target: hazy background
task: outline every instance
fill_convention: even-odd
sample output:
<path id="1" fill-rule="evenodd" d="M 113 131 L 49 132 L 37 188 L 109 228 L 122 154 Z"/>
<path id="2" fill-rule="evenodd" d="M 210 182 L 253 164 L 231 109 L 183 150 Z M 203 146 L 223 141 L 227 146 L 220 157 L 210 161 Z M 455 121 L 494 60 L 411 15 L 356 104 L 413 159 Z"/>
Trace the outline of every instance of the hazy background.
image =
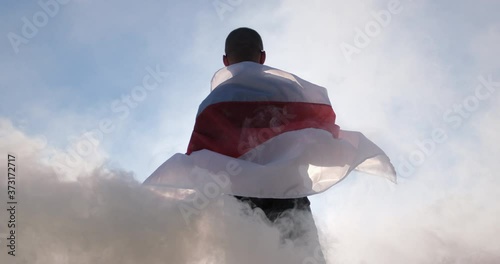
<path id="1" fill-rule="evenodd" d="M 0 167 L 5 173 L 7 152 L 17 155 L 19 199 L 18 218 L 20 222 L 17 261 L 21 263 L 136 263 L 219 263 L 217 250 L 226 247 L 223 240 L 233 241 L 231 250 L 247 249 L 246 242 L 262 238 L 256 230 L 269 234 L 263 224 L 248 225 L 240 232 L 227 232 L 225 238 L 216 228 L 218 214 L 211 210 L 203 211 L 201 229 L 185 224 L 174 201 L 156 196 L 138 185 L 175 152 L 185 152 L 199 103 L 209 92 L 209 80 L 222 65 L 223 44 L 228 32 L 244 25 L 255 29 L 263 36 L 268 65 L 288 71 L 327 88 L 341 129 L 361 131 L 387 152 L 400 174 L 398 186 L 379 178 L 355 174 L 323 194 L 310 197 L 323 245 L 332 263 L 500 263 L 500 246 L 495 242 L 500 234 L 499 177 L 500 118 L 499 89 L 500 2 L 494 1 L 399 1 L 397 11 L 384 26 L 377 22 L 379 12 L 387 12 L 390 1 L 145 1 L 113 1 L 73 0 L 63 4 L 53 1 L 47 12 L 39 2 L 2 2 L 0 10 L 0 59 Z M 257 243 L 266 253 L 249 255 L 245 263 L 288 263 L 286 249 L 277 250 L 272 231 L 266 244 Z M 156 89 L 138 91 L 144 77 L 157 68 L 164 73 Z M 7 213 L 2 208 L 0 227 L 1 260 L 12 261 L 5 248 Z M 365 32 L 370 26 L 379 25 L 361 48 L 354 43 L 360 31 Z M 0 182 L 1 203 L 5 204 L 6 178 Z M 350 57 L 341 51 L 346 45 L 359 48 Z M 25 23 L 33 23 L 35 31 L 26 29 Z M 109 131 L 103 132 L 99 125 L 104 121 Z M 491 80 L 486 89 L 480 80 Z M 90 131 L 102 131 L 98 134 L 85 134 Z"/>

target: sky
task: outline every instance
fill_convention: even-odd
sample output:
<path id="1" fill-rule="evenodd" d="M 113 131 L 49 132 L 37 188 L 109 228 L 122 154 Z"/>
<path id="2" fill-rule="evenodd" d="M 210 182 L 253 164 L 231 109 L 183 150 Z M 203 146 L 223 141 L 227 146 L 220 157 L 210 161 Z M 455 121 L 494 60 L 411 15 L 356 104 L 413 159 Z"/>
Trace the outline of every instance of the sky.
<path id="1" fill-rule="evenodd" d="M 115 198 L 141 207 L 158 218 L 178 213 L 151 213 L 162 206 L 158 200 L 151 204 L 131 192 L 143 192 L 137 185 L 173 154 L 186 152 L 198 105 L 209 93 L 210 78 L 221 67 L 224 41 L 229 31 L 242 26 L 251 27 L 261 34 L 267 54 L 267 65 L 287 71 L 327 89 L 341 129 L 360 131 L 380 146 L 391 159 L 399 174 L 398 184 L 394 185 L 382 179 L 355 173 L 323 194 L 311 197 L 312 209 L 323 240 L 334 263 L 493 263 L 500 259 L 498 246 L 491 243 L 500 233 L 493 221 L 500 216 L 497 201 L 499 147 L 500 111 L 498 91 L 500 87 L 500 22 L 498 1 L 367 1 L 250 1 L 246 0 L 148 1 L 43 0 L 30 2 L 8 1 L 0 4 L 0 147 L 3 172 L 7 153 L 14 153 L 22 169 L 20 175 L 26 201 L 25 222 L 40 218 L 41 223 L 66 223 L 60 215 L 44 216 L 34 209 L 35 200 L 40 199 L 41 206 L 50 208 L 71 196 L 65 188 L 75 190 L 75 202 L 81 206 L 96 202 L 103 212 L 94 223 L 104 223 L 117 217 Z M 42 225 L 33 225 L 33 232 L 49 240 L 60 241 L 71 240 L 76 246 L 86 242 L 43 231 Z M 144 232 L 160 231 L 163 220 L 148 220 L 152 226 Z M 198 233 L 180 229 L 168 235 L 186 235 L 188 241 Z M 122 209 L 131 219 L 117 231 L 135 223 L 132 209 Z M 108 191 L 111 195 L 94 202 L 93 194 Z M 178 255 L 177 263 L 188 263 L 180 245 Z M 171 245 L 172 241 L 162 235 L 152 235 Z M 206 246 L 200 246 L 200 257 L 210 251 Z M 69 210 L 66 215 L 80 217 L 76 210 Z M 150 263 L 161 263 L 157 260 L 150 251 Z M 61 263 L 72 254 L 64 251 Z M 68 224 L 65 231 L 81 226 Z M 6 189 L 5 182 L 1 182 L 2 196 Z M 126 178 L 117 181 L 108 175 Z M 212 234 L 207 241 L 220 239 Z M 42 190 L 53 194 L 44 198 Z M 125 230 L 120 234 L 138 235 Z M 110 249 L 110 260 L 116 254 Z M 169 222 L 174 230 L 179 225 Z"/>

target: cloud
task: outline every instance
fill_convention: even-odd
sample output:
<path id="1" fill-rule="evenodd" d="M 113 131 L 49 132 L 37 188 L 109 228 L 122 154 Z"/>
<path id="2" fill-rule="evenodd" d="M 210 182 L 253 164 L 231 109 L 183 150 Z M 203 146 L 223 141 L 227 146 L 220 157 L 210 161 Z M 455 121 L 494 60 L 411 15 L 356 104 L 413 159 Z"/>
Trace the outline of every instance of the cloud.
<path id="1" fill-rule="evenodd" d="M 3 262 L 10 262 L 13 257 L 6 252 L 16 253 L 16 260 L 32 263 L 223 263 L 224 259 L 244 258 L 239 263 L 264 263 L 268 261 L 299 263 L 308 256 L 291 242 L 281 247 L 278 229 L 265 223 L 260 215 L 255 214 L 245 215 L 240 204 L 235 199 L 227 197 L 219 201 L 211 201 L 210 206 L 197 212 L 188 222 L 180 209 L 181 200 L 164 196 L 162 191 L 145 188 L 133 178 L 132 174 L 121 170 L 110 170 L 98 164 L 90 171 L 84 171 L 74 178 L 61 178 L 50 165 L 43 162 L 43 149 L 50 147 L 14 128 L 8 121 L 2 120 L 0 129 L 0 145 L 2 150 L 8 150 L 11 165 L 16 167 L 13 178 L 15 187 L 12 201 L 3 195 L 0 202 L 15 201 L 14 210 L 10 219 L 14 226 L 1 225 L 0 236 L 2 247 L 0 258 Z M 1 170 L 7 171 L 7 153 L 2 158 Z M 7 181 L 3 180 L 0 184 L 1 190 L 7 190 Z M 7 248 L 7 243 L 16 247 Z M 220 209 L 223 201 L 225 210 Z"/>
<path id="2" fill-rule="evenodd" d="M 224 233 L 217 202 L 202 213 L 198 226 L 186 226 L 175 200 L 144 189 L 133 177 L 143 178 L 173 153 L 184 151 L 193 124 L 196 107 L 207 94 L 210 77 L 220 67 L 224 38 L 234 27 L 251 26 L 263 35 L 269 65 L 284 69 L 328 88 L 340 127 L 362 131 L 386 150 L 396 166 L 421 149 L 418 143 L 432 138 L 433 130 L 440 127 L 447 133 L 446 141 L 437 144 L 408 177 L 402 177 L 396 187 L 378 179 L 353 175 L 326 193 L 311 197 L 313 212 L 319 227 L 321 240 L 330 263 L 498 263 L 500 250 L 494 242 L 500 234 L 496 220 L 500 218 L 498 202 L 499 117 L 498 89 L 464 117 L 456 128 L 442 116 L 474 94 L 480 76 L 490 76 L 497 83 L 499 24 L 494 1 L 466 2 L 401 1 L 402 13 L 392 15 L 391 22 L 348 62 L 340 49 L 343 42 L 354 45 L 357 27 L 362 30 L 374 19 L 373 13 L 387 9 L 388 1 L 355 2 L 290 0 L 275 3 L 243 1 L 220 20 L 210 1 L 191 3 L 136 3 L 81 1 L 72 2 L 14 57 L 7 42 L 3 42 L 1 73 L 2 113 L 6 119 L 0 119 L 1 170 L 6 171 L 6 153 L 15 153 L 19 168 L 19 253 L 30 263 L 206 263 L 220 263 L 224 250 L 245 257 L 240 263 L 290 263 L 293 256 L 299 264 L 306 256 L 297 257 L 293 246 L 280 246 L 277 230 L 260 222 L 258 216 L 227 218 Z M 101 118 L 110 116 L 110 103 L 140 84 L 146 65 L 164 64 L 170 73 L 168 83 L 133 112 L 125 124 L 68 173 L 55 172 L 53 159 L 78 145 L 81 133 L 97 126 Z M 6 31 L 20 29 L 20 16 L 31 15 L 36 9 L 14 9 L 16 15 L 7 15 Z M 11 260 L 2 250 L 0 258 L 4 263 Z M 0 223 L 0 233 L 6 234 L 5 224 Z M 0 186 L 3 195 L 6 182 L 2 179 Z M 224 201 L 229 209 L 232 201 Z M 235 208 L 228 211 L 238 215 Z"/>

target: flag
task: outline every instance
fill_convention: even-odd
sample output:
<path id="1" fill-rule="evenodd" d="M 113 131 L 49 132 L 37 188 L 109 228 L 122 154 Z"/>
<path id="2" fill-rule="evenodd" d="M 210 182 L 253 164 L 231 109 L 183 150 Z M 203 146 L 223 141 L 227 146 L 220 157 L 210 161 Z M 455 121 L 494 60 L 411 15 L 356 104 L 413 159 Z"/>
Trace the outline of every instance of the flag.
<path id="1" fill-rule="evenodd" d="M 211 92 L 199 107 L 193 131 L 186 154 L 177 153 L 160 166 L 143 184 L 149 185 L 196 190 L 216 194 L 226 194 L 249 197 L 270 198 L 297 198 L 321 193 L 340 181 L 353 170 L 384 176 L 395 183 L 396 175 L 394 168 L 386 154 L 375 144 L 359 132 L 341 130 L 335 122 L 336 116 L 325 88 L 306 81 L 290 73 L 254 62 L 241 62 L 219 70 L 214 76 L 211 83 Z"/>

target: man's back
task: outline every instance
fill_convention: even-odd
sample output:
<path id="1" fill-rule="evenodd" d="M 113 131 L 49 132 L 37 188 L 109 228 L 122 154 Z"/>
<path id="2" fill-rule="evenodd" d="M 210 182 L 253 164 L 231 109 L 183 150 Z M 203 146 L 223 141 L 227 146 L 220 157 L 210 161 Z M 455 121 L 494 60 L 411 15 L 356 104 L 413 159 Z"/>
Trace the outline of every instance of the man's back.
<path id="1" fill-rule="evenodd" d="M 335 116 L 326 89 L 308 82 L 292 74 L 263 65 L 266 57 L 260 37 L 255 31 L 243 28 L 230 33 L 226 42 L 226 53 L 223 57 L 225 68 L 218 71 L 212 80 L 212 91 L 202 103 L 198 111 L 195 125 L 188 148 L 187 155 L 176 154 L 159 167 L 143 184 L 196 190 L 212 198 L 222 194 L 234 196 L 253 212 L 261 210 L 272 225 L 281 229 L 282 238 L 305 242 L 315 250 L 315 263 L 324 263 L 315 226 L 307 196 L 323 192 L 344 178 L 355 168 L 360 171 L 387 176 L 391 180 L 395 179 L 394 168 L 383 151 L 361 133 L 354 131 L 340 131 L 335 122 Z"/>

